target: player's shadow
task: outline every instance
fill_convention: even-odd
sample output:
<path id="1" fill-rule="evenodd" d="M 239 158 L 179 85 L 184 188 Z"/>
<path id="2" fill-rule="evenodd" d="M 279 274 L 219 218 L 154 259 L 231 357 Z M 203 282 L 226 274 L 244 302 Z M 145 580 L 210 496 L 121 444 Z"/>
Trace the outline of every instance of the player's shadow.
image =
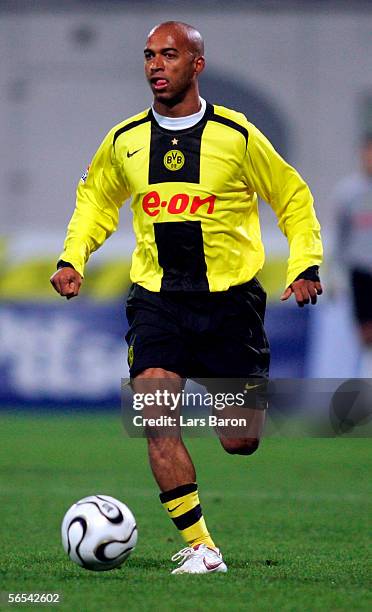
<path id="1" fill-rule="evenodd" d="M 162 561 L 155 558 L 136 557 L 129 560 L 117 568 L 106 572 L 100 572 L 88 571 L 74 567 L 70 562 L 64 563 L 61 578 L 65 582 L 80 580 L 91 580 L 100 579 L 117 581 L 118 580 L 123 581 L 123 572 L 130 572 L 139 570 L 143 571 L 150 570 L 154 570 L 167 569 L 169 564 L 169 560 Z"/>
<path id="2" fill-rule="evenodd" d="M 227 561 L 229 569 L 246 569 L 253 566 L 257 567 L 257 566 L 261 567 L 263 566 L 268 567 L 277 566 L 281 563 L 277 560 L 265 559 L 267 560 L 251 560 L 247 561 L 241 560 L 231 561 Z"/>
<path id="3" fill-rule="evenodd" d="M 158 559 L 152 558 L 145 558 L 137 557 L 130 560 L 130 566 L 134 568 L 145 569 L 160 569 L 166 567 L 168 567 L 169 563 L 169 558 L 163 561 Z M 128 564 L 129 566 L 129 561 Z"/>
<path id="4" fill-rule="evenodd" d="M 169 571 L 169 559 L 161 560 L 152 558 L 137 557 L 130 560 L 121 567 L 108 572 L 100 572 L 80 571 L 73 568 L 73 571 L 67 573 L 65 567 L 61 577 L 64 582 L 74 582 L 84 580 L 96 580 L 101 579 L 112 581 L 123 581 L 123 571 L 139 570 L 142 572 L 148 570 L 164 570 Z M 279 565 L 280 561 L 267 559 L 265 560 L 248 560 L 250 561 L 240 560 L 232 561 L 228 560 L 228 567 L 232 570 L 246 570 L 250 567 L 270 567 Z"/>

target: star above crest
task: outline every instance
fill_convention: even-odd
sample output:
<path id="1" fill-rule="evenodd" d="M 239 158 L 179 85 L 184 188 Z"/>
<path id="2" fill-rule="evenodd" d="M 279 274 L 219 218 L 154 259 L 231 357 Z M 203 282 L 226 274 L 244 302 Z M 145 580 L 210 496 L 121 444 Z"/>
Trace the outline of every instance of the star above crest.
<path id="1" fill-rule="evenodd" d="M 178 145 L 178 140 L 177 138 L 173 138 L 171 142 L 173 146 L 174 145 Z"/>

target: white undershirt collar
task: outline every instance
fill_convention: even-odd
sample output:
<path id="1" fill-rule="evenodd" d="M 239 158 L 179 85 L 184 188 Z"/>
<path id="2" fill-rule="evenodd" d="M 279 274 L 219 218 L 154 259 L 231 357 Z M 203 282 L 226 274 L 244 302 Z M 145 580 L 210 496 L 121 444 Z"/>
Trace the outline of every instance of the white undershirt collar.
<path id="1" fill-rule="evenodd" d="M 152 112 L 155 119 L 158 124 L 163 128 L 170 130 L 179 130 L 186 129 L 192 127 L 198 123 L 203 117 L 206 109 L 206 101 L 202 98 L 200 98 L 201 108 L 197 113 L 183 117 L 178 117 L 174 118 L 161 115 L 155 111 L 152 106 Z"/>

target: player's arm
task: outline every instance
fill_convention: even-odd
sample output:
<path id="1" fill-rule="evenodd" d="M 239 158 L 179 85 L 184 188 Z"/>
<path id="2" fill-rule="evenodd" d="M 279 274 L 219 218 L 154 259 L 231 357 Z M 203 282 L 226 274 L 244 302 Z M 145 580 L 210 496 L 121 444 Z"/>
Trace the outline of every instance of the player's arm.
<path id="1" fill-rule="evenodd" d="M 245 175 L 249 186 L 257 192 L 273 209 L 278 219 L 278 225 L 288 240 L 290 253 L 288 263 L 286 287 L 281 299 L 286 300 L 294 293 L 297 303 L 301 306 L 309 302 L 316 303 L 318 295 L 322 294 L 322 289 L 318 272 L 318 267 L 322 260 L 322 246 L 320 234 L 320 226 L 315 214 L 312 195 L 307 185 L 295 169 L 288 164 L 276 151 L 264 135 L 250 123 L 245 168 Z"/>
<path id="2" fill-rule="evenodd" d="M 57 292 L 68 298 L 78 295 L 83 277 L 85 265 L 91 254 L 101 246 L 104 242 L 117 228 L 119 217 L 119 209 L 130 194 L 116 158 L 113 143 L 113 129 L 107 136 L 97 151 L 87 172 L 80 181 L 77 190 L 76 206 L 68 227 L 63 251 L 60 256 L 57 266 L 57 272 L 53 274 L 50 280 Z"/>

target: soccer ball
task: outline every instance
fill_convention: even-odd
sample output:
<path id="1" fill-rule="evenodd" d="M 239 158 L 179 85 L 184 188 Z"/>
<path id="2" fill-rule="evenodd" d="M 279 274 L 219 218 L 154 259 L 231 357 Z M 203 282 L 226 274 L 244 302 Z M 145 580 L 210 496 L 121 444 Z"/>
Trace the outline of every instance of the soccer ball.
<path id="1" fill-rule="evenodd" d="M 110 496 L 100 494 L 83 498 L 71 506 L 64 517 L 61 528 L 63 546 L 70 559 L 85 569 L 97 571 L 104 571 L 116 568 L 126 560 L 137 543 L 137 530 L 135 518 L 130 510 L 125 504 Z"/>

